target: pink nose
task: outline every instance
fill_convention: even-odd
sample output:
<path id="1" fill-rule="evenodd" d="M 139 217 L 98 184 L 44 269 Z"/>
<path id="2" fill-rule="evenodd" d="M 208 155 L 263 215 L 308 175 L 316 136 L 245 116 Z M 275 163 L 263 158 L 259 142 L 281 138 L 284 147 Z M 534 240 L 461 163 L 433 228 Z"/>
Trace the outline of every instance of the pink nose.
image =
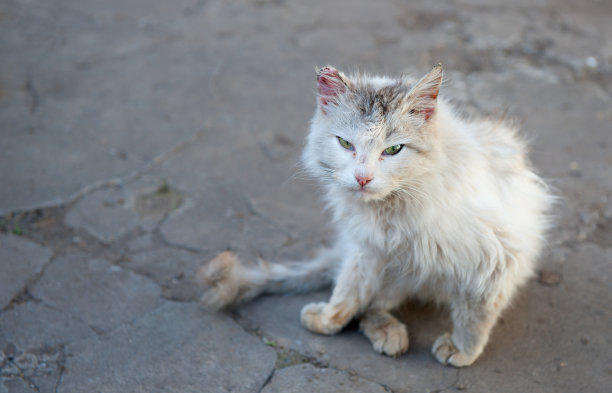
<path id="1" fill-rule="evenodd" d="M 371 177 L 367 177 L 356 175 L 355 176 L 355 177 L 357 181 L 362 188 L 371 181 L 374 179 Z"/>

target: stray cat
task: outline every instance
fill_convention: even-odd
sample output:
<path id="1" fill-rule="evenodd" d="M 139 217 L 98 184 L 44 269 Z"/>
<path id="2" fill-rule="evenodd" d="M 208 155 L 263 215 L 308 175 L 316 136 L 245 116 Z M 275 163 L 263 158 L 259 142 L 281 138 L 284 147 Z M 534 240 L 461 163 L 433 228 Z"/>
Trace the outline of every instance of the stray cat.
<path id="1" fill-rule="evenodd" d="M 312 332 L 329 335 L 337 333 L 353 318 L 360 319 L 360 328 L 372 343 L 376 351 L 395 357 L 407 351 L 409 341 L 406 327 L 389 312 L 410 297 L 449 303 L 454 330 L 439 337 L 433 344 L 432 353 L 439 362 L 457 367 L 469 366 L 478 358 L 501 311 L 508 305 L 516 290 L 533 272 L 535 262 L 542 248 L 548 223 L 546 212 L 554 201 L 545 184 L 530 168 L 525 155 L 525 145 L 513 127 L 500 120 L 467 120 L 460 118 L 446 101 L 438 97 L 442 79 L 442 66 L 438 65 L 417 82 L 405 76 L 398 78 L 344 74 L 329 66 L 319 69 L 317 106 L 303 155 L 304 167 L 325 186 L 325 195 L 338 235 L 334 246 L 323 251 L 312 261 L 252 266 L 243 265 L 232 252 L 224 252 L 199 270 L 199 280 L 209 287 L 201 299 L 203 303 L 214 308 L 227 307 L 265 293 L 308 290 L 335 283 L 329 302 L 307 304 L 301 311 L 301 323 Z"/>

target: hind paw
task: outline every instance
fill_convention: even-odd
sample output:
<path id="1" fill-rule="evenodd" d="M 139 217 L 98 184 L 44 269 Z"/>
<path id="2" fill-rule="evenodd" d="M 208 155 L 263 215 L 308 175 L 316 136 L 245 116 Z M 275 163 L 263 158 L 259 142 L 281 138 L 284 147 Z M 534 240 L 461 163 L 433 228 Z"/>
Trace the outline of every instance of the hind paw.
<path id="1" fill-rule="evenodd" d="M 408 333 L 405 325 L 400 323 L 396 324 L 391 324 L 383 326 L 380 326 L 368 335 L 372 343 L 374 349 L 378 352 L 395 358 L 401 355 L 407 351 L 409 346 L 409 342 Z"/>
<path id="2" fill-rule="evenodd" d="M 360 328 L 364 334 L 372 343 L 374 350 L 380 353 L 393 357 L 397 357 L 406 352 L 409 346 L 409 338 L 406 326 L 386 311 L 372 310 L 368 310 L 362 317 L 360 323 Z"/>
<path id="3" fill-rule="evenodd" d="M 471 365 L 476 359 L 478 355 L 470 355 L 457 349 L 455 345 L 452 341 L 450 335 L 447 333 L 438 338 L 434 343 L 432 347 L 432 353 L 441 364 L 457 367 L 465 367 Z"/>

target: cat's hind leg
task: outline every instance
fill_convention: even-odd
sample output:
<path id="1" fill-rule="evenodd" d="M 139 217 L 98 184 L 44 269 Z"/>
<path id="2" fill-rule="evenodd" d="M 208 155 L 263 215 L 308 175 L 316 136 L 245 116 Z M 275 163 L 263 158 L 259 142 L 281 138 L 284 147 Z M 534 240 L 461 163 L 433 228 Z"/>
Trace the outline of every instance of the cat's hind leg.
<path id="1" fill-rule="evenodd" d="M 321 252 L 317 258 L 307 261 L 286 263 L 286 264 L 260 262 L 259 265 L 247 265 L 241 262 L 233 252 L 227 251 L 222 253 L 200 268 L 196 276 L 197 281 L 207 289 L 201 299 L 201 303 L 212 309 L 226 308 L 250 300 L 259 295 L 265 293 L 305 292 L 331 285 L 336 267 L 340 260 L 336 258 L 334 250 L 329 249 Z"/>
<path id="2" fill-rule="evenodd" d="M 480 355 L 489 339 L 490 333 L 499 315 L 508 303 L 510 297 L 500 293 L 495 296 L 493 301 L 469 299 L 462 296 L 451 303 L 451 310 L 453 325 L 452 335 L 447 333 L 439 337 L 432 346 L 432 353 L 440 363 L 457 367 L 463 367 L 471 365 Z"/>
<path id="3" fill-rule="evenodd" d="M 380 353 L 393 357 L 397 357 L 404 353 L 408 350 L 409 344 L 408 332 L 406 326 L 387 311 L 378 309 L 368 309 L 360 316 L 360 329 L 363 333 L 371 342 L 375 350 Z"/>

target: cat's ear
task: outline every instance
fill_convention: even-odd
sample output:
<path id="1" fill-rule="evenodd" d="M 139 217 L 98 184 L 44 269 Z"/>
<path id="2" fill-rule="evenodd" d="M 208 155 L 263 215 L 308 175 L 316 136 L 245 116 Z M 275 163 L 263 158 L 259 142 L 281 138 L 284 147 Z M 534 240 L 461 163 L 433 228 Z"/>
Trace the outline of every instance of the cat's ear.
<path id="1" fill-rule="evenodd" d="M 317 70 L 318 97 L 322 112 L 326 113 L 324 108 L 331 103 L 336 103 L 338 95 L 342 94 L 347 90 L 347 85 L 340 72 L 333 67 L 329 66 L 325 66 Z"/>
<path id="2" fill-rule="evenodd" d="M 407 110 L 412 114 L 416 113 L 424 117 L 427 121 L 435 112 L 439 90 L 443 79 L 443 72 L 442 65 L 438 64 L 414 86 L 408 95 L 408 103 Z"/>

